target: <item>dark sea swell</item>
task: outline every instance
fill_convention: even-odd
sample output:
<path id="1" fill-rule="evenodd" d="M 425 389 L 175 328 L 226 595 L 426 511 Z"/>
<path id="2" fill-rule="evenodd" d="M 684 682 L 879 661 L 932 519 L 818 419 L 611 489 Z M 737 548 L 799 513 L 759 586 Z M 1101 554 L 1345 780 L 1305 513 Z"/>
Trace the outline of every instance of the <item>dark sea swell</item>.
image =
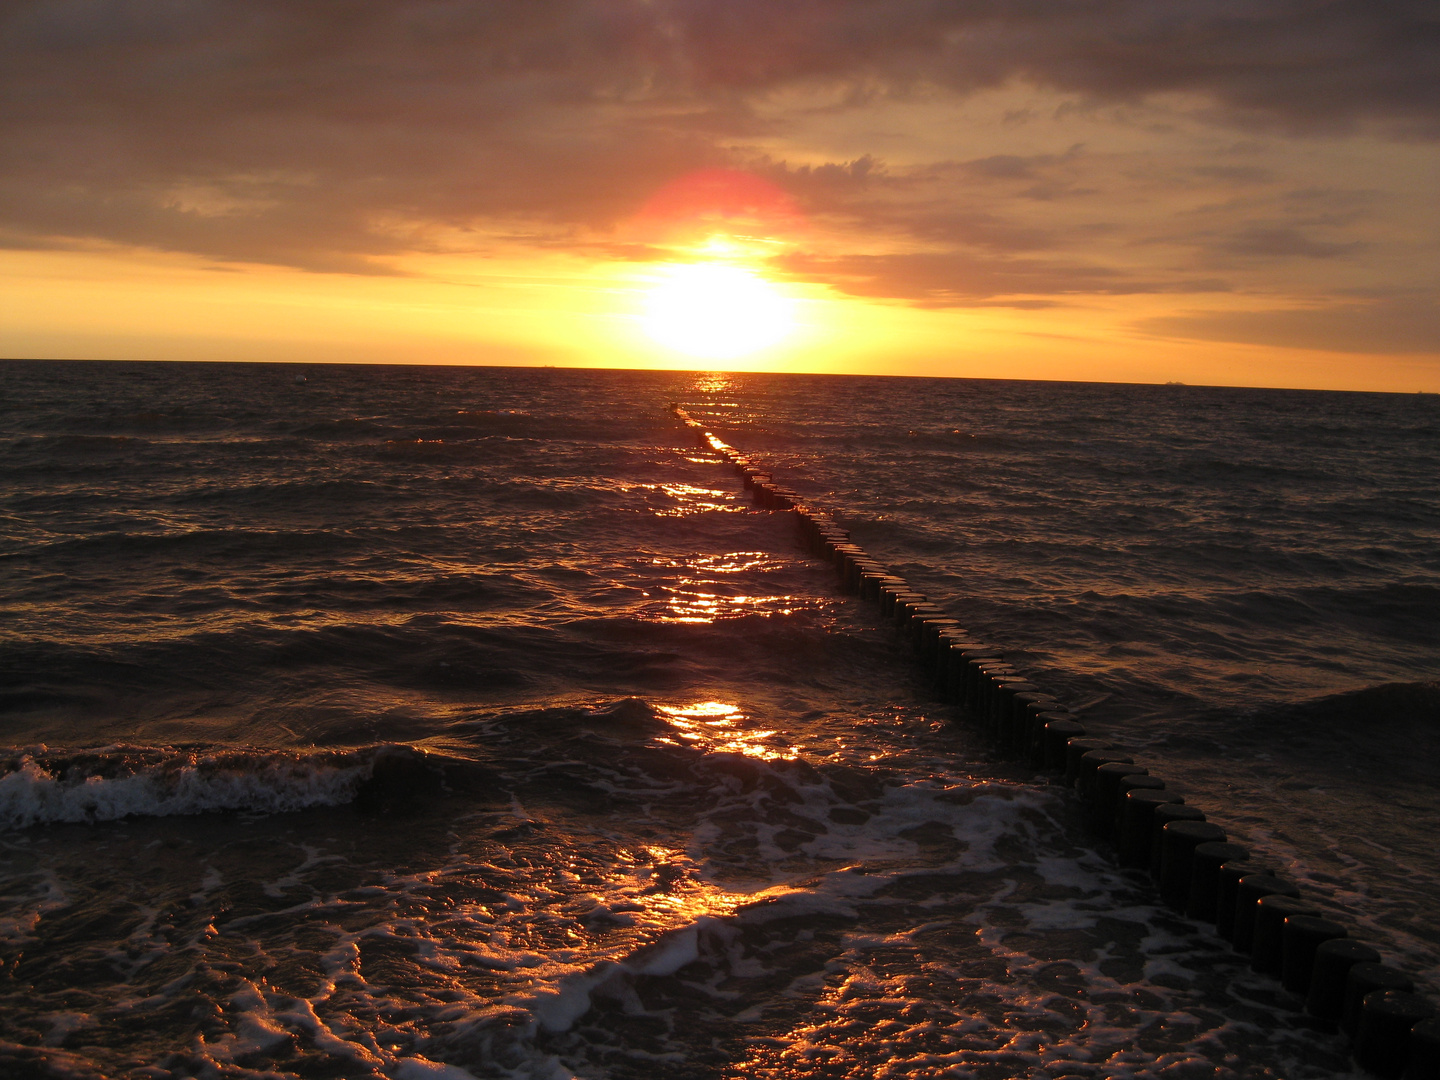
<path id="1" fill-rule="evenodd" d="M 1189 785 L 1193 802 L 1224 812 L 1222 822 L 1296 878 L 1316 881 L 1371 932 L 1397 936 L 1433 980 L 1440 913 L 1432 885 L 1440 866 L 1429 839 L 1440 825 L 1440 502 L 1440 399 L 1431 397 L 1182 387 L 853 379 L 826 396 L 801 379 L 762 388 L 739 379 L 691 412 L 835 514 L 863 546 L 955 614 L 980 639 L 1002 643 L 1036 681 L 1083 711 L 1087 723 L 1145 756 L 1140 760 Z"/>
<path id="2" fill-rule="evenodd" d="M 223 365 L 6 363 L 0 369 L 0 1065 L 5 1076 L 778 1077 L 1332 1076 L 1348 1072 L 1342 1041 L 1307 1028 L 1271 983 L 1112 864 L 1079 827 L 1070 794 L 995 759 L 984 740 L 931 698 L 903 645 L 802 552 L 784 515 L 751 509 L 732 477 L 664 412 L 674 399 L 841 517 L 861 541 L 1163 773 L 1412 972 L 1436 978 L 1436 693 L 1440 414 L 1430 398 L 1017 383 L 495 369 L 314 367 Z"/>

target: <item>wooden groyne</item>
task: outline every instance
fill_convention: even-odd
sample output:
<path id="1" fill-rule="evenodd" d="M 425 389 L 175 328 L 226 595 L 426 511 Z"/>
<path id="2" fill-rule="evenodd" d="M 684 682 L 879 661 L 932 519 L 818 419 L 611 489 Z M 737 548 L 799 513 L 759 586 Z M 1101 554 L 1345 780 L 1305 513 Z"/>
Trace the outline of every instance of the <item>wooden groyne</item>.
<path id="1" fill-rule="evenodd" d="M 1299 1009 L 1347 1035 L 1356 1064 L 1377 1076 L 1419 1080 L 1440 1080 L 1440 1020 L 1431 1001 L 1418 993 L 1413 979 L 1307 902 L 1299 888 L 1229 840 L 1226 830 L 1111 741 L 1091 735 L 1076 714 L 1009 662 L 1003 650 L 968 633 L 955 618 L 864 551 L 830 515 L 778 481 L 767 470 L 714 435 L 676 403 L 670 411 L 691 430 L 698 446 L 732 464 L 758 507 L 793 514 L 802 541 L 815 557 L 832 564 L 844 589 L 873 604 L 912 646 L 939 700 L 960 707 L 963 717 L 989 735 L 1002 752 L 1077 790 L 1089 829 L 1112 842 L 1118 863 L 1151 875 L 1164 905 L 1209 925 L 1259 972 L 1277 979 Z"/>

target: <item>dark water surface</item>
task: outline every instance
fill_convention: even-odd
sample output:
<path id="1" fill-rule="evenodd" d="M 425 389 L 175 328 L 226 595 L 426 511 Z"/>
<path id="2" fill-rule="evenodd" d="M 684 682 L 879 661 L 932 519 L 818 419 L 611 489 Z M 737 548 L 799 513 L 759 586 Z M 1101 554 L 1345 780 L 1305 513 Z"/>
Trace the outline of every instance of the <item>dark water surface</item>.
<path id="1" fill-rule="evenodd" d="M 1342 1040 L 1314 1028 L 1206 928 L 1169 913 L 1080 828 L 1070 793 L 1005 763 L 925 687 L 902 644 L 800 549 L 788 516 L 751 508 L 730 471 L 699 451 L 663 406 L 672 399 L 839 517 L 857 539 L 1159 773 L 1398 964 L 1435 986 L 1440 968 L 1440 736 L 1440 398 L 1080 384 L 504 369 L 321 367 L 215 365 L 0 362 L 0 1076 L 525 1078 L 756 1077 L 1323 1077 L 1349 1074 Z"/>

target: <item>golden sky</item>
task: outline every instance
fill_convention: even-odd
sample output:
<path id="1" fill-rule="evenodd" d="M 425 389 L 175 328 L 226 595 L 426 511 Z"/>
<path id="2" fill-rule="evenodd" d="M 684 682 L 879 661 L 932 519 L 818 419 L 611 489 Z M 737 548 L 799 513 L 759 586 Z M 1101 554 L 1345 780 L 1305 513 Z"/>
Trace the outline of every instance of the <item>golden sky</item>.
<path id="1" fill-rule="evenodd" d="M 1440 391 L 1440 14 L 1415 0 L 184 0 L 10 0 L 0 15 L 0 356 L 713 368 Z"/>

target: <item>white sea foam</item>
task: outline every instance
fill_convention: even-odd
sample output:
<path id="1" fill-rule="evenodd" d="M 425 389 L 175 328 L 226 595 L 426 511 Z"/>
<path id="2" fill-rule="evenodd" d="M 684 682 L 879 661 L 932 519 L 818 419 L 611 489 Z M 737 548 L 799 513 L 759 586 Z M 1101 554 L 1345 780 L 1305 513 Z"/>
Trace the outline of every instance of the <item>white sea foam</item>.
<path id="1" fill-rule="evenodd" d="M 33 934 L 42 917 L 47 913 L 61 909 L 69 903 L 70 899 L 57 874 L 52 870 L 40 870 L 21 876 L 10 876 L 5 883 L 6 910 L 0 914 L 0 945 L 14 948 Z"/>
<path id="2" fill-rule="evenodd" d="M 920 845 L 905 835 L 907 831 L 936 823 L 947 829 L 962 849 L 953 859 L 953 867 L 979 871 L 997 868 L 1005 864 L 995 851 L 1002 838 L 1034 834 L 1037 826 L 1051 824 L 1050 815 L 1057 805 L 1054 797 L 1040 790 L 1011 784 L 962 782 L 926 779 L 887 788 L 874 815 L 861 825 L 830 824 L 824 833 L 803 847 L 807 854 L 823 859 L 850 859 L 881 862 L 913 855 Z"/>
<path id="3" fill-rule="evenodd" d="M 472 1073 L 459 1067 L 431 1061 L 425 1057 L 416 1056 L 399 1062 L 392 1074 L 395 1080 L 477 1080 Z"/>
<path id="4" fill-rule="evenodd" d="M 115 776 L 91 775 L 78 779 L 60 778 L 29 754 L 21 758 L 16 768 L 0 777 L 0 829 L 18 829 L 40 824 L 111 821 L 133 816 L 159 817 L 220 811 L 289 812 L 315 806 L 338 805 L 350 801 L 369 768 L 365 763 L 338 765 L 299 757 L 256 754 L 237 764 L 233 758 L 193 757 L 143 765 L 134 771 Z"/>

